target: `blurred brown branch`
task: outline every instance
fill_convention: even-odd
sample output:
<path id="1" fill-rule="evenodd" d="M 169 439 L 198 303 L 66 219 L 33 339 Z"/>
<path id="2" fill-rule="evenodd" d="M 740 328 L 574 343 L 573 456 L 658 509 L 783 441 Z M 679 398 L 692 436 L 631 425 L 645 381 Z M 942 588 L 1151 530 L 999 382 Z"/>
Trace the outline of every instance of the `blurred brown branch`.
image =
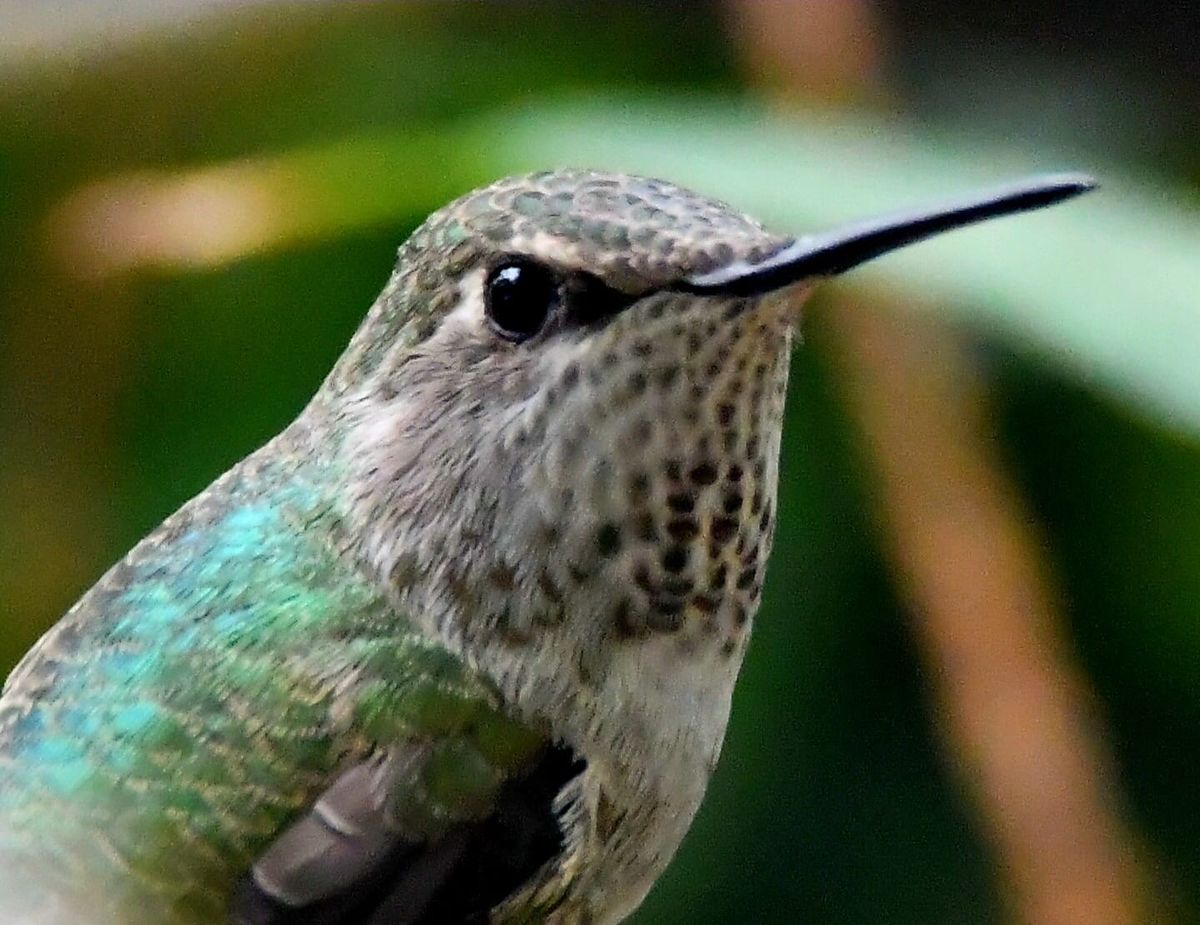
<path id="1" fill-rule="evenodd" d="M 886 545 L 908 600 L 950 749 L 974 795 L 1010 886 L 1019 921 L 1044 925 L 1121 925 L 1146 920 L 1140 913 L 1134 842 L 1111 808 L 1115 801 L 1092 698 L 1060 635 L 1053 593 L 1046 577 L 1036 532 L 993 450 L 985 417 L 983 387 L 957 337 L 932 321 L 851 304 L 830 315 L 842 375 L 874 472 Z"/>
<path id="2" fill-rule="evenodd" d="M 808 104 L 827 105 L 874 97 L 883 93 L 879 72 L 883 38 L 874 6 L 860 0 L 731 0 L 726 5 L 728 27 L 742 50 L 743 69 L 758 86 L 790 99 L 801 98 Z"/>
<path id="3" fill-rule="evenodd" d="M 833 314 L 831 327 L 842 378 L 861 430 L 878 494 L 877 503 L 889 553 L 912 609 L 913 622 L 943 719 L 950 752 L 971 788 L 1008 883 L 1019 920 L 1034 925 L 1125 925 L 1144 920 L 1133 839 L 1112 810 L 1115 799 L 1108 782 L 1110 760 L 1101 742 L 1089 692 L 1060 637 L 1058 614 L 1029 516 L 990 447 L 983 389 L 958 338 L 937 323 L 856 304 Z M 837 102 L 875 97 L 883 36 L 874 6 L 864 0 L 818 0 L 809 4 L 768 0 L 728 0 L 730 28 L 741 44 L 747 72 L 776 99 Z"/>

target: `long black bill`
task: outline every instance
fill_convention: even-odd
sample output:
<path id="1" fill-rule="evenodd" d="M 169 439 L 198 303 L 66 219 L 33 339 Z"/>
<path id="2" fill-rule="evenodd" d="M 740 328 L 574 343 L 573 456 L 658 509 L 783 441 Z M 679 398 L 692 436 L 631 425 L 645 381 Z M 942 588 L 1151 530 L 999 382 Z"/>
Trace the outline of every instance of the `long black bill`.
<path id="1" fill-rule="evenodd" d="M 835 275 L 888 252 L 946 231 L 996 217 L 1041 208 L 1082 194 L 1097 186 L 1092 178 L 1083 174 L 1061 174 L 1031 178 L 934 207 L 897 213 L 802 238 L 766 260 L 756 264 L 739 262 L 685 279 L 679 288 L 698 293 L 746 296 L 763 294 L 805 279 Z"/>

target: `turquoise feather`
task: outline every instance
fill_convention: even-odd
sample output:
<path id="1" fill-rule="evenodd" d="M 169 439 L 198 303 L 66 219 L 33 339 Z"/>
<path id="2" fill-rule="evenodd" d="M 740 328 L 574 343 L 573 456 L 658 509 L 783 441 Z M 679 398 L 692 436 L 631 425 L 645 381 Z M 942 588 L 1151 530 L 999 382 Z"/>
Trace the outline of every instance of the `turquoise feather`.
<path id="1" fill-rule="evenodd" d="M 277 479 L 250 466 L 236 470 L 154 532 L 87 594 L 12 674 L 0 710 L 0 908 L 26 884 L 88 910 L 86 922 L 222 922 L 232 883 L 289 820 L 312 802 L 340 768 L 382 745 L 428 740 L 445 748 L 484 750 L 480 774 L 450 784 L 486 802 L 506 773 L 534 753 L 538 740 L 500 715 L 493 692 L 438 646 L 415 632 L 336 546 L 337 513 L 291 472 Z M 415 811 L 452 819 L 461 793 L 424 782 Z"/>

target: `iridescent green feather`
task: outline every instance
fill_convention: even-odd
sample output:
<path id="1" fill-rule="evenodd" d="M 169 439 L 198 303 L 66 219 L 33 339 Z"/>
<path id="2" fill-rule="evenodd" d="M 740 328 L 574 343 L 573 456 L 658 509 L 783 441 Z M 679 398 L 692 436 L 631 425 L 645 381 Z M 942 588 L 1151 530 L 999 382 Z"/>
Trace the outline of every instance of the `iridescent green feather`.
<path id="1" fill-rule="evenodd" d="M 413 826 L 430 829 L 484 812 L 502 781 L 537 755 L 541 740 L 502 714 L 495 693 L 445 650 L 419 634 L 337 550 L 338 515 L 292 473 L 273 479 L 249 466 L 228 476 L 157 530 L 97 585 L 12 675 L 0 712 L 0 864 L 67 892 L 87 888 L 89 903 L 105 903 L 113 921 L 222 922 L 231 885 L 288 821 L 309 806 L 340 768 L 380 748 L 414 744 L 426 757 L 393 797 Z M 105 850 L 78 850 L 99 841 Z"/>

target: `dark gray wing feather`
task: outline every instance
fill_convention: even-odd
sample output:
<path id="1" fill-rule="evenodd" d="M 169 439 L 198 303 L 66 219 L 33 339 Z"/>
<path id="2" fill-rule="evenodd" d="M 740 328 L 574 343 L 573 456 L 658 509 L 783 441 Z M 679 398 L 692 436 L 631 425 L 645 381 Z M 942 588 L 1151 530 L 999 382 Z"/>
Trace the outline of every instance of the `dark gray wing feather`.
<path id="1" fill-rule="evenodd" d="M 488 910 L 516 891 L 563 848 L 562 835 L 553 806 L 555 798 L 584 765 L 566 748 L 549 748 L 528 774 L 501 787 L 491 814 L 478 821 L 458 824 L 425 840 L 403 835 L 388 811 L 388 785 L 393 779 L 395 756 L 382 755 L 346 770 L 322 795 L 310 810 L 275 839 L 238 885 L 230 906 L 233 925 L 439 925 L 485 921 Z"/>

